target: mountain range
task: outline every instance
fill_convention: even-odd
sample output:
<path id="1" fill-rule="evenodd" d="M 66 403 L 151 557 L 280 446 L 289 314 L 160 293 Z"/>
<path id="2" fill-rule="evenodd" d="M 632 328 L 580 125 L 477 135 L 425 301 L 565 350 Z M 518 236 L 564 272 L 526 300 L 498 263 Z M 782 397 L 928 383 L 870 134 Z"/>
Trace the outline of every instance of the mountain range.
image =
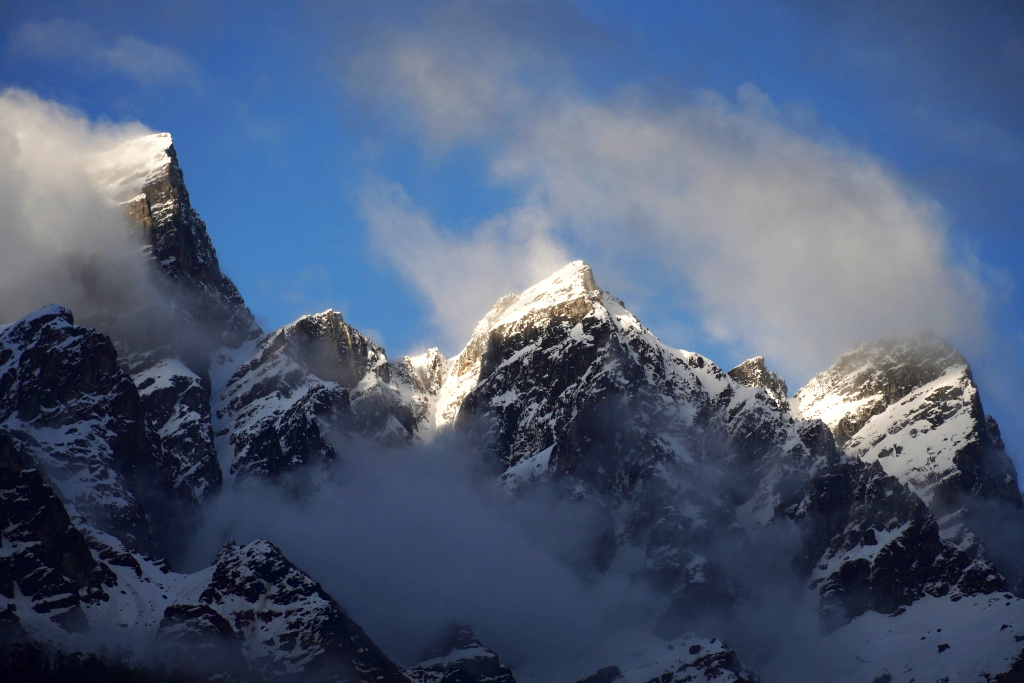
<path id="1" fill-rule="evenodd" d="M 793 394 L 759 356 L 727 371 L 700 354 L 667 347 L 617 299 L 600 288 L 589 266 L 576 260 L 532 287 L 498 300 L 454 358 L 432 349 L 417 357 L 389 358 L 385 350 L 330 309 L 264 332 L 221 267 L 203 221 L 192 206 L 170 135 L 158 134 L 124 143 L 101 166 L 104 191 L 126 216 L 126 239 L 140 239 L 160 296 L 144 306 L 91 311 L 82 321 L 58 302 L 0 326 L 0 672 L 5 680 L 189 680 L 639 683 L 698 681 L 1024 681 L 1024 566 L 1017 546 L 1024 516 L 1018 478 L 994 420 L 985 413 L 967 361 L 941 339 L 925 336 L 880 339 L 851 349 Z M 543 496 L 566 513 L 545 518 L 531 533 L 541 553 L 587 587 L 614 580 L 641 606 L 621 614 L 644 634 L 612 648 L 603 640 L 581 654 L 568 636 L 557 667 L 486 642 L 490 624 L 466 624 L 453 612 L 437 622 L 436 637 L 389 652 L 324 586 L 334 579 L 301 569 L 281 549 L 283 538 L 217 539 L 219 550 L 196 565 L 195 539 L 207 533 L 216 505 L 244 486 L 263 486 L 300 505 L 314 495 L 343 496 L 346 462 L 400 463 L 457 451 L 468 458 L 472 482 L 509 507 Z M 337 563 L 358 553 L 339 546 Z"/>

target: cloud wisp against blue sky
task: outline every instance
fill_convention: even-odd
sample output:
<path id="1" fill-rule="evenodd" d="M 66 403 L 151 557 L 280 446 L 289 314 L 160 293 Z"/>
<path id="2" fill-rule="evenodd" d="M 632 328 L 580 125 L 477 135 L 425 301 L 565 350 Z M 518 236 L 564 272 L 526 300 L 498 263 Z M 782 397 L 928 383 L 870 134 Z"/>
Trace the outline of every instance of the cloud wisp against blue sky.
<path id="1" fill-rule="evenodd" d="M 140 123 L 173 133 L 194 203 L 208 223 L 222 263 L 266 327 L 277 327 L 321 304 L 333 305 L 358 328 L 374 328 L 393 355 L 436 343 L 453 353 L 497 295 L 524 287 L 573 257 L 591 261 L 600 284 L 621 297 L 665 342 L 705 353 L 724 366 L 761 353 L 796 386 L 853 343 L 890 333 L 927 330 L 949 337 L 973 362 L 990 410 L 1006 425 L 1010 451 L 1024 452 L 1024 418 L 1017 400 L 1024 375 L 1024 312 L 1017 285 L 1024 279 L 1024 199 L 1024 10 L 1015 2 L 779 3 L 459 1 L 419 3 L 307 2 L 285 7 L 269 3 L 125 3 L 49 2 L 12 4 L 0 20 L 0 87 L 16 87 L 79 110 L 82 120 Z"/>
<path id="2" fill-rule="evenodd" d="M 84 22 L 73 22 L 59 18 L 48 22 L 24 22 L 11 34 L 9 49 L 13 53 L 24 58 L 45 60 L 65 67 L 69 64 L 78 64 L 82 69 L 105 71 L 127 77 L 143 87 L 159 87 L 164 85 L 197 87 L 199 83 L 198 70 L 193 61 L 177 50 L 147 41 L 132 35 L 108 36 Z"/>

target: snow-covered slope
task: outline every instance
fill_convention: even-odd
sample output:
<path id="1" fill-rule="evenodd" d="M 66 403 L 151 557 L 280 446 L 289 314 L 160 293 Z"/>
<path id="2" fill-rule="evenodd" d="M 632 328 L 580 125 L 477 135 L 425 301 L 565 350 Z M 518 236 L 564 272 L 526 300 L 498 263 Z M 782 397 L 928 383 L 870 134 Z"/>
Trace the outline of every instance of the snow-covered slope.
<path id="1" fill-rule="evenodd" d="M 647 649 L 634 652 L 627 661 L 603 668 L 594 674 L 578 681 L 580 683 L 753 683 L 759 680 L 756 674 L 744 668 L 735 652 L 718 638 L 704 638 L 688 634 Z"/>
<path id="2" fill-rule="evenodd" d="M 452 365 L 435 347 L 417 356 L 406 356 L 390 363 L 393 386 L 399 393 L 401 402 L 410 409 L 416 437 L 422 439 L 429 439 L 436 434 L 438 427 L 437 415 L 441 389 Z M 443 428 L 448 423 L 441 423 Z"/>
<path id="3" fill-rule="evenodd" d="M 332 438 L 358 435 L 383 443 L 400 443 L 409 440 L 413 430 L 413 412 L 391 379 L 391 370 L 384 351 L 345 322 L 339 313 L 330 311 L 305 317 L 259 340 L 250 359 L 235 371 L 215 402 L 219 433 L 231 451 L 230 470 L 231 474 L 258 474 L 272 477 L 306 463 L 332 459 L 336 455 Z"/>
<path id="4" fill-rule="evenodd" d="M 134 384 L 118 365 L 117 354 L 110 340 L 96 331 L 74 325 L 71 313 L 60 306 L 48 306 L 0 330 L 0 429 L 14 437 L 74 513 L 87 516 L 93 525 L 118 535 L 135 547 L 149 547 L 150 539 L 143 508 L 137 494 L 142 483 L 138 477 L 147 476 L 149 486 L 159 486 L 163 475 L 147 427 L 142 403 Z"/>
<path id="5" fill-rule="evenodd" d="M 423 654 L 423 660 L 409 671 L 410 678 L 416 683 L 517 683 L 510 669 L 501 662 L 497 654 L 483 645 L 475 635 L 470 627 L 453 622 Z"/>
<path id="6" fill-rule="evenodd" d="M 792 400 L 794 413 L 804 419 L 821 418 L 830 428 L 846 452 L 868 462 L 878 461 L 885 471 L 908 485 L 941 515 L 958 506 L 963 494 L 1003 499 L 1019 505 L 1020 497 L 1015 469 L 1003 450 L 997 426 L 984 412 L 968 363 L 951 347 L 934 337 L 891 338 L 859 346 L 845 353 L 827 370 L 815 376 Z"/>

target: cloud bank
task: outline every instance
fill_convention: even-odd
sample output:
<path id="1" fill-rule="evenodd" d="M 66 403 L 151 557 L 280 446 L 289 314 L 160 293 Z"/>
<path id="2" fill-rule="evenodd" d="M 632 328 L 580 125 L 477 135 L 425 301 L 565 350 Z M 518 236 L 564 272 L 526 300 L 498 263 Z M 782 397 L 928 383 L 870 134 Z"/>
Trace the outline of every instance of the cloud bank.
<path id="1" fill-rule="evenodd" d="M 3 218 L 3 247 L 0 251 L 0 322 L 10 322 L 42 306 L 55 302 L 69 307 L 77 317 L 85 319 L 114 312 L 127 312 L 159 300 L 141 240 L 133 239 L 124 210 L 106 194 L 96 173 L 102 158 L 121 143 L 151 132 L 138 124 L 94 124 L 75 111 L 15 88 L 0 92 L 0 214 Z"/>
<path id="2" fill-rule="evenodd" d="M 205 566 L 228 538 L 243 542 L 265 537 L 278 545 L 290 560 L 321 583 L 387 654 L 403 664 L 415 664 L 440 629 L 453 618 L 471 626 L 481 640 L 526 679 L 573 681 L 658 640 L 648 630 L 665 601 L 624 572 L 596 573 L 590 562 L 597 537 L 608 525 L 607 513 L 591 503 L 567 501 L 540 489 L 514 499 L 489 476 L 480 477 L 480 454 L 450 434 L 427 447 L 389 450 L 346 442 L 337 444 L 341 457 L 327 471 L 298 473 L 282 482 L 239 481 L 208 502 L 204 512 L 205 523 L 184 566 Z"/>
<path id="3" fill-rule="evenodd" d="M 668 295 L 672 304 L 696 318 L 708 339 L 778 359 L 784 372 L 809 373 L 828 364 L 838 352 L 859 341 L 889 334 L 927 330 L 960 343 L 985 329 L 986 275 L 973 259 L 957 250 L 948 235 L 941 207 L 904 184 L 883 162 L 780 111 L 754 84 L 743 84 L 733 96 L 697 91 L 669 102 L 657 101 L 641 85 L 598 97 L 577 86 L 557 61 L 553 72 L 527 70 L 539 48 L 519 49 L 519 27 L 498 25 L 492 14 L 504 4 L 474 5 L 449 3 L 416 26 L 380 30 L 347 63 L 346 84 L 353 93 L 394 113 L 426 150 L 471 148 L 484 156 L 492 183 L 514 191 L 517 203 L 464 233 L 440 228 L 398 188 L 371 185 L 361 194 L 363 214 L 377 248 L 432 304 L 441 327 L 465 333 L 493 300 L 491 293 L 522 289 L 525 279 L 572 255 L 598 262 L 634 262 L 626 278 Z"/>

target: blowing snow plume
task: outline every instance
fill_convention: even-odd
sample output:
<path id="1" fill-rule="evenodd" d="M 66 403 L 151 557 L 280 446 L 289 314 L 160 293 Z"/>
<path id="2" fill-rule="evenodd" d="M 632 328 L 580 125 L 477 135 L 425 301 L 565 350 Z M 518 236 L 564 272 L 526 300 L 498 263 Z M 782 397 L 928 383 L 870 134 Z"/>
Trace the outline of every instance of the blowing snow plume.
<path id="1" fill-rule="evenodd" d="M 0 94 L 0 212 L 4 217 L 4 248 L 0 253 L 0 288 L 6 294 L 0 302 L 0 320 L 10 321 L 50 303 L 62 303 L 83 319 L 93 320 L 118 312 L 131 311 L 158 298 L 140 238 L 131 231 L 125 206 L 119 205 L 106 180 L 113 153 L 122 143 L 150 133 L 140 124 L 94 124 L 75 111 L 16 89 L 9 89 Z"/>

